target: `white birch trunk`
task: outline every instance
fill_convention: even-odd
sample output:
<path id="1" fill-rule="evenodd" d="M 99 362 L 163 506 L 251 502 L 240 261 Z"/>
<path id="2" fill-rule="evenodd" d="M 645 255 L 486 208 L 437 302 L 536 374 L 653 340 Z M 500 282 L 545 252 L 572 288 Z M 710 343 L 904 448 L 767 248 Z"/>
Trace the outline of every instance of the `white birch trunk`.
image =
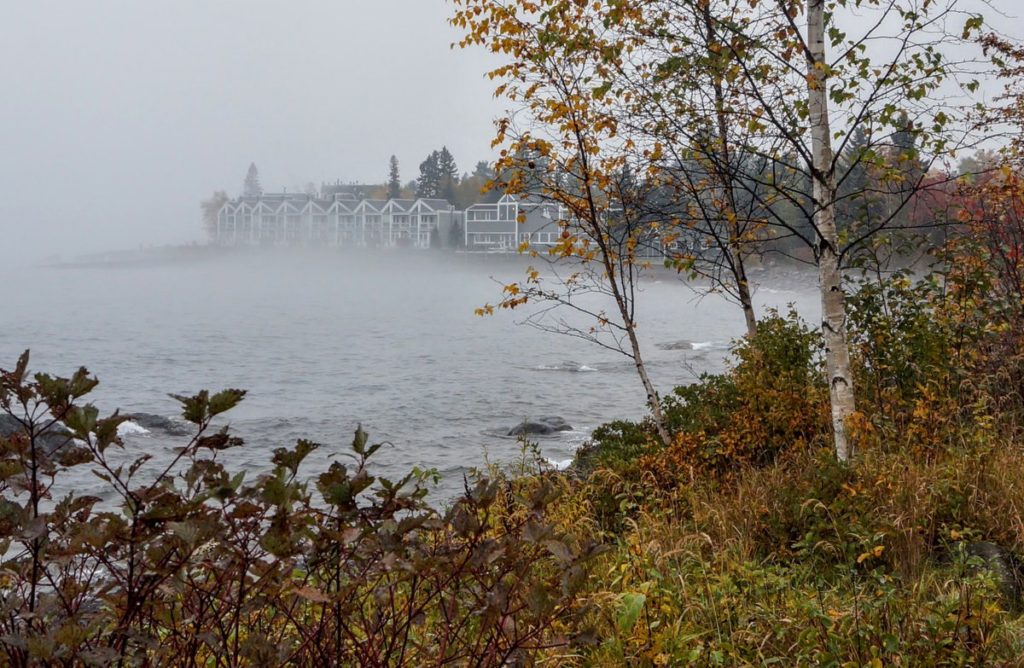
<path id="1" fill-rule="evenodd" d="M 818 234 L 817 255 L 822 306 L 822 328 L 826 350 L 826 366 L 830 395 L 831 414 L 836 455 L 840 461 L 846 461 L 853 455 L 847 432 L 847 420 L 855 411 L 854 389 L 846 331 L 845 295 L 843 291 L 838 252 L 838 238 L 835 220 L 835 181 L 832 166 L 833 156 L 829 123 L 827 78 L 824 35 L 824 0 L 809 0 L 807 9 L 809 58 L 807 82 L 813 157 L 812 174 L 815 224 Z"/>

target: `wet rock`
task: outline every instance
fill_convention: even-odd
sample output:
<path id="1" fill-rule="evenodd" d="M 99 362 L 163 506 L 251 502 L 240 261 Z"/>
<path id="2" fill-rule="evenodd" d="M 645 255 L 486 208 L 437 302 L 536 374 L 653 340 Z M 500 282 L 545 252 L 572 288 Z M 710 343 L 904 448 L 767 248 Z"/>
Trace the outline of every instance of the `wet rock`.
<path id="1" fill-rule="evenodd" d="M 506 432 L 508 436 L 541 435 L 549 435 L 559 432 L 572 430 L 572 426 L 567 423 L 563 418 L 556 416 L 549 416 L 531 420 L 525 420 L 519 424 L 512 427 Z"/>
<path id="2" fill-rule="evenodd" d="M 192 436 L 196 430 L 186 423 L 159 415 L 147 413 L 133 413 L 126 416 L 133 422 L 146 429 L 151 431 L 158 430 L 170 435 L 177 436 Z"/>
<path id="3" fill-rule="evenodd" d="M 43 451 L 47 456 L 51 456 L 61 448 L 73 442 L 70 432 L 63 425 L 55 424 L 47 429 L 46 433 L 37 438 L 37 443 L 41 445 Z M 7 414 L 0 414 L 0 438 L 8 437 L 19 432 L 24 432 L 24 428 L 18 420 Z"/>
<path id="4" fill-rule="evenodd" d="M 659 349 L 669 351 L 684 350 L 688 351 L 693 349 L 693 345 L 691 341 L 687 340 L 679 340 L 679 341 L 656 343 L 655 347 Z"/>

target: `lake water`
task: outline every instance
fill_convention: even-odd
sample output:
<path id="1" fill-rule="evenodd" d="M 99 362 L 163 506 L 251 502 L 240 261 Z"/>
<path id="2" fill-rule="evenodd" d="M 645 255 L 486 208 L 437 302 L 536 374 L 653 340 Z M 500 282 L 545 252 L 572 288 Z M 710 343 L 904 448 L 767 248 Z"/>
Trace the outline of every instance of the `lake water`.
<path id="1" fill-rule="evenodd" d="M 499 434 L 526 418 L 559 414 L 575 427 L 572 431 L 537 439 L 542 455 L 554 461 L 566 461 L 597 424 L 616 418 L 637 418 L 644 413 L 644 394 L 629 359 L 590 343 L 516 324 L 529 312 L 500 312 L 490 317 L 474 316 L 474 308 L 499 297 L 500 284 L 522 277 L 525 260 L 505 258 L 416 254 L 367 257 L 284 253 L 233 255 L 187 262 L 31 269 L 3 274 L 6 302 L 0 326 L 0 368 L 12 368 L 22 349 L 32 348 L 32 369 L 65 375 L 83 364 L 102 381 L 92 398 L 104 414 L 115 409 L 175 416 L 178 406 L 167 393 L 192 393 L 198 389 L 245 388 L 250 394 L 225 420 L 247 443 L 229 456 L 233 465 L 255 473 L 264 470 L 270 451 L 303 436 L 325 445 L 306 461 L 311 474 L 346 450 L 356 424 L 361 422 L 373 441 L 390 442 L 376 457 L 375 472 L 397 477 L 414 466 L 435 468 L 445 477 L 439 495 L 456 489 L 466 468 L 515 459 L 521 445 Z M 713 295 L 702 298 L 668 272 L 645 281 L 639 304 L 640 333 L 651 373 L 661 392 L 692 380 L 698 372 L 721 370 L 730 341 L 744 332 L 740 309 Z M 759 308 L 794 303 L 805 318 L 814 322 L 820 312 L 813 289 L 792 278 L 756 292 Z M 156 432 L 126 434 L 127 448 L 165 458 L 183 441 Z"/>

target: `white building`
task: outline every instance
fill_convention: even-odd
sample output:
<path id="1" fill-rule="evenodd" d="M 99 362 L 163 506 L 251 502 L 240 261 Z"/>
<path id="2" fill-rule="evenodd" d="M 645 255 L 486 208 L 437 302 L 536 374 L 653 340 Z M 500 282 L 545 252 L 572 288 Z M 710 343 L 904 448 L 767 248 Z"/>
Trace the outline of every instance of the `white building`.
<path id="1" fill-rule="evenodd" d="M 429 248 L 435 227 L 441 240 L 448 239 L 452 225 L 461 223 L 463 215 L 444 199 L 428 199 L 356 200 L 348 193 L 336 193 L 328 200 L 305 194 L 276 193 L 247 198 L 243 197 L 228 202 L 218 211 L 215 241 L 223 245 L 242 246 L 272 246 L 383 247 L 408 246 L 418 248 Z"/>

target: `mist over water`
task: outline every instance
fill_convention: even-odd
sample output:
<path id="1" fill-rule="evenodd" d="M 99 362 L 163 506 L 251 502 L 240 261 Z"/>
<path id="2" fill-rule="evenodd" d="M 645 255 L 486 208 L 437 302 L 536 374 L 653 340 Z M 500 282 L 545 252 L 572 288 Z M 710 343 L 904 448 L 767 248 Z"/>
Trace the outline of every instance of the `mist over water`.
<path id="1" fill-rule="evenodd" d="M 461 486 L 462 472 L 486 461 L 512 461 L 521 445 L 499 434 L 525 419 L 553 415 L 564 417 L 575 430 L 537 439 L 543 456 L 555 461 L 567 460 L 595 426 L 615 418 L 637 418 L 645 413 L 643 391 L 628 358 L 583 341 L 517 325 L 526 312 L 501 312 L 491 317 L 475 317 L 473 309 L 500 296 L 497 281 L 521 278 L 526 261 L 417 253 L 368 256 L 281 252 L 244 254 L 169 264 L 47 268 L 0 276 L 6 286 L 6 316 L 0 332 L 0 367 L 11 368 L 22 350 L 32 348 L 32 370 L 67 375 L 82 364 L 102 381 L 91 397 L 104 414 L 115 409 L 175 416 L 178 406 L 167 394 L 238 387 L 250 393 L 225 419 L 247 444 L 224 458 L 254 475 L 265 469 L 272 450 L 304 437 L 324 444 L 306 463 L 310 475 L 347 450 L 355 424 L 362 423 L 374 442 L 391 442 L 376 455 L 374 472 L 395 477 L 415 466 L 437 468 L 445 478 L 438 494 L 446 495 Z M 663 393 L 703 372 L 721 370 L 730 340 L 744 332 L 740 309 L 713 295 L 696 301 L 694 293 L 668 273 L 647 281 L 640 299 L 639 330 L 653 379 Z M 819 310 L 814 291 L 791 284 L 763 286 L 755 296 L 759 306 L 783 307 L 792 301 L 806 320 L 817 321 Z M 125 434 L 128 449 L 166 459 L 183 440 L 156 431 Z"/>

